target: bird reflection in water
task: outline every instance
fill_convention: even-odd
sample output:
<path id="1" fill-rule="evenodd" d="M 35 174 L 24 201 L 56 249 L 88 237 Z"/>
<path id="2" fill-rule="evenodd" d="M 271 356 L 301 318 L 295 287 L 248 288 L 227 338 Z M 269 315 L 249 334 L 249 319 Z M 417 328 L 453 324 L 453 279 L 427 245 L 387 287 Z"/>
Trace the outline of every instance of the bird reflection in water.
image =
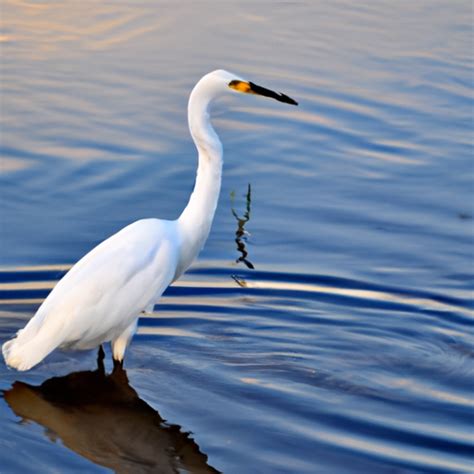
<path id="1" fill-rule="evenodd" d="M 182 432 L 178 425 L 169 425 L 155 410 L 142 400 L 130 385 L 125 370 L 118 366 L 108 376 L 103 370 L 76 372 L 65 376 L 48 379 L 39 386 L 34 386 L 18 381 L 13 384 L 12 388 L 4 392 L 4 398 L 15 414 L 25 420 L 31 420 L 45 427 L 47 436 L 54 442 L 59 437 L 65 446 L 91 461 L 121 474 L 175 473 L 180 472 L 202 474 L 215 473 L 219 472 L 207 464 L 207 456 L 200 451 L 199 447 L 189 434 Z"/>
<path id="2" fill-rule="evenodd" d="M 251 205 L 251 186 L 249 182 L 246 197 L 246 209 L 242 217 L 239 216 L 233 206 L 231 210 L 233 215 L 237 221 L 237 225 L 236 236 L 235 241 L 237 245 L 237 249 L 241 255 L 236 259 L 236 263 L 243 262 L 249 269 L 254 269 L 254 265 L 248 259 L 248 253 L 246 247 L 246 241 L 249 234 L 245 229 L 245 224 L 249 221 L 250 217 Z M 235 198 L 235 194 L 234 191 L 231 195 L 232 202 Z"/>

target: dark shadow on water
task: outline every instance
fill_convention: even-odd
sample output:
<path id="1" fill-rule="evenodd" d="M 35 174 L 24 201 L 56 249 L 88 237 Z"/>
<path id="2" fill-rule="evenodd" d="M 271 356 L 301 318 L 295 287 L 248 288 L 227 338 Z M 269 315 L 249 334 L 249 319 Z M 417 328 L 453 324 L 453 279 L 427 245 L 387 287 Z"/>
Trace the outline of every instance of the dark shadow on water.
<path id="1" fill-rule="evenodd" d="M 18 381 L 13 384 L 12 388 L 3 393 L 5 400 L 16 415 L 25 420 L 31 420 L 45 427 L 45 434 L 53 441 L 59 438 L 66 447 L 97 464 L 111 469 L 120 474 L 133 473 L 173 473 L 182 472 L 202 474 L 219 472 L 207 464 L 207 457 L 188 433 L 182 432 L 180 426 L 168 424 L 159 413 L 142 400 L 130 385 L 125 370 L 118 368 L 108 375 L 99 370 L 72 373 L 66 376 L 48 379 L 39 386 L 34 386 Z"/>

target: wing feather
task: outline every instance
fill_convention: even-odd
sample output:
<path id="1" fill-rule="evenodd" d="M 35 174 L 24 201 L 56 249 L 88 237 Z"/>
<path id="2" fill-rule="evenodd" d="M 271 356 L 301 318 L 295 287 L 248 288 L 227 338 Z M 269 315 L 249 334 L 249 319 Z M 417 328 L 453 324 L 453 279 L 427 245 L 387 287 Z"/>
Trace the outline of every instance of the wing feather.
<path id="1" fill-rule="evenodd" d="M 28 341 L 34 338 L 41 338 L 43 344 L 46 337 L 52 350 L 59 345 L 70 345 L 77 341 L 84 347 L 98 339 L 111 340 L 115 332 L 119 333 L 133 321 L 138 314 L 158 298 L 171 281 L 175 272 L 177 263 L 177 246 L 174 222 L 154 219 L 144 219 L 129 225 L 100 244 L 78 261 L 58 283 L 48 296 L 32 319 L 23 330 L 18 333 L 18 341 Z"/>

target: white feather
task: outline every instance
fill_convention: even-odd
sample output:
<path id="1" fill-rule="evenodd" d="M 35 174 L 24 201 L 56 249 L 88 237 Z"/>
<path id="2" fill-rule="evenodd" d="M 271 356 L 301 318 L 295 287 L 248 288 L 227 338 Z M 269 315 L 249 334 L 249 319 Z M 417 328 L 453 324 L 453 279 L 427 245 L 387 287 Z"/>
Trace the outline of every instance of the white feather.
<path id="1" fill-rule="evenodd" d="M 199 161 L 195 187 L 186 207 L 179 218 L 174 221 L 151 219 L 140 220 L 129 225 L 100 244 L 79 260 L 57 284 L 24 329 L 20 330 L 14 338 L 3 345 L 2 350 L 6 363 L 17 370 L 27 370 L 37 364 L 58 347 L 81 349 L 93 348 L 111 340 L 114 360 L 122 361 L 126 349 L 136 329 L 138 317 L 144 311 L 150 311 L 168 286 L 186 270 L 202 248 L 209 233 L 220 192 L 222 164 L 222 146 L 211 124 L 208 111 L 209 105 L 214 98 L 225 93 L 236 93 L 230 84 L 243 81 L 236 76 L 221 69 L 205 75 L 195 86 L 190 96 L 188 107 L 188 119 L 190 131 L 199 153 Z M 255 86 L 258 93 L 289 103 L 297 104 L 286 96 Z M 250 82 L 238 90 L 250 92 Z"/>

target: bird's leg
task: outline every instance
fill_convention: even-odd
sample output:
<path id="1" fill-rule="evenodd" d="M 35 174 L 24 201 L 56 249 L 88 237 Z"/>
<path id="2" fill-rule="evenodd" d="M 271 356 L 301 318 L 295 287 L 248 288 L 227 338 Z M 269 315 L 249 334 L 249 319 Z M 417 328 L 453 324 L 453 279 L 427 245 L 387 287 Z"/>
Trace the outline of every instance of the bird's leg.
<path id="1" fill-rule="evenodd" d="M 98 346 L 100 347 L 99 348 L 97 358 L 97 363 L 99 372 L 104 373 L 105 373 L 105 364 L 104 366 L 105 353 L 102 344 Z"/>
<path id="2" fill-rule="evenodd" d="M 123 371 L 123 359 L 121 360 L 116 360 L 114 357 L 113 359 L 113 371 L 112 373 Z"/>
<path id="3" fill-rule="evenodd" d="M 114 367 L 114 371 L 119 369 L 123 369 L 123 360 L 125 351 L 137 328 L 137 323 L 138 319 L 137 317 L 118 337 L 112 341 L 112 354 Z"/>

